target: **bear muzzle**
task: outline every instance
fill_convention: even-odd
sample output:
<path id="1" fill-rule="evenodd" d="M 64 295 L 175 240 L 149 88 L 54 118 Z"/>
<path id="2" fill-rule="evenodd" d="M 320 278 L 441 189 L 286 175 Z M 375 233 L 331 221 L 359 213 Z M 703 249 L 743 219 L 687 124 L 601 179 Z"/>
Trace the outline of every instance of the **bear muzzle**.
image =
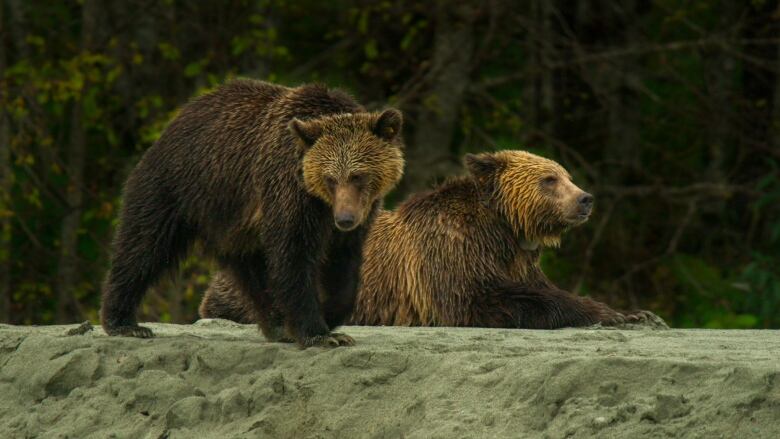
<path id="1" fill-rule="evenodd" d="M 573 223 L 583 223 L 587 221 L 593 209 L 594 197 L 590 194 L 586 192 L 582 192 L 576 199 L 576 205 L 574 214 L 568 219 Z"/>
<path id="2" fill-rule="evenodd" d="M 580 214 L 582 215 L 589 216 L 592 211 L 594 199 L 593 195 L 588 193 L 584 193 L 578 197 L 578 206 Z"/>
<path id="3" fill-rule="evenodd" d="M 334 222 L 336 227 L 341 231 L 345 232 L 353 230 L 362 223 L 361 195 L 360 190 L 353 185 L 347 184 L 343 184 L 336 187 L 333 205 Z"/>
<path id="4" fill-rule="evenodd" d="M 337 228 L 343 231 L 348 231 L 353 229 L 356 223 L 356 219 L 353 213 L 347 212 L 343 212 L 334 216 L 334 220 Z"/>
<path id="5" fill-rule="evenodd" d="M 587 221 L 592 213 L 594 202 L 594 196 L 573 186 L 576 191 L 564 202 L 564 222 L 569 226 L 577 226 Z"/>

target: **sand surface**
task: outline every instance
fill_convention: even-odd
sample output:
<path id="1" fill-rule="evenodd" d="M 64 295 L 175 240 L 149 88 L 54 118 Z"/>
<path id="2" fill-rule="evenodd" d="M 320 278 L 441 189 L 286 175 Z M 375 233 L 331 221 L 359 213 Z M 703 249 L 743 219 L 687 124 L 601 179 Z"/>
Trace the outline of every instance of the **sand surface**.
<path id="1" fill-rule="evenodd" d="M 780 438 L 780 331 L 650 330 L 574 329 L 547 331 L 439 328 L 344 328 L 359 344 L 350 348 L 300 350 L 291 345 L 267 343 L 254 327 L 220 320 L 203 320 L 193 325 L 150 324 L 157 339 L 108 338 L 99 327 L 82 335 L 65 335 L 78 325 L 38 327 L 0 326 L 0 438 L 446 438 L 591 437 Z"/>

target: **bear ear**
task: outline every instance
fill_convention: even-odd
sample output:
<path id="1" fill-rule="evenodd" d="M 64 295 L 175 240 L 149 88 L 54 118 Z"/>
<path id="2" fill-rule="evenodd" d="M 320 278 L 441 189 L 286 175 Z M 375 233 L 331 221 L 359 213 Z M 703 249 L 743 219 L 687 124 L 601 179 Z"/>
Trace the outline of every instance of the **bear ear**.
<path id="1" fill-rule="evenodd" d="M 288 126 L 289 131 L 305 145 L 310 148 L 322 134 L 321 127 L 315 123 L 302 121 L 294 117 L 289 123 Z"/>
<path id="2" fill-rule="evenodd" d="M 373 133 L 385 140 L 390 141 L 397 137 L 401 131 L 403 118 L 402 114 L 399 110 L 390 108 L 382 112 L 372 128 Z"/>
<path id="3" fill-rule="evenodd" d="M 501 167 L 501 163 L 499 159 L 493 155 L 488 153 L 483 153 L 481 154 L 466 154 L 464 157 L 464 163 L 469 172 L 475 177 L 479 179 L 483 179 L 492 175 L 498 171 Z"/>

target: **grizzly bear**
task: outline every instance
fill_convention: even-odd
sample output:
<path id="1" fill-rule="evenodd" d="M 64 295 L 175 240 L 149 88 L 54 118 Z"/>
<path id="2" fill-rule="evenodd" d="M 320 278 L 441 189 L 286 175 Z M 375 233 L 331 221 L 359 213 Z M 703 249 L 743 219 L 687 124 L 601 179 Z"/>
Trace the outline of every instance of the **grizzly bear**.
<path id="1" fill-rule="evenodd" d="M 542 272 L 539 261 L 542 247 L 557 247 L 564 231 L 586 222 L 592 210 L 593 196 L 576 187 L 567 171 L 554 161 L 523 151 L 503 151 L 465 156 L 465 164 L 469 174 L 446 182 L 434 190 L 413 196 L 393 211 L 380 211 L 366 241 L 357 302 L 350 323 L 364 325 L 470 326 L 545 329 L 597 324 L 610 325 L 627 322 L 661 321 L 655 314 L 643 311 L 622 314 L 602 303 L 558 289 Z M 247 323 L 257 320 L 252 310 L 226 279 L 217 275 L 201 303 L 201 317 L 220 317 Z"/>
<path id="2" fill-rule="evenodd" d="M 271 341 L 294 339 L 301 347 L 351 345 L 352 338 L 331 331 L 349 317 L 355 301 L 363 243 L 383 197 L 401 178 L 403 165 L 400 111 L 389 109 L 382 112 L 368 112 L 346 93 L 314 84 L 291 88 L 254 80 L 235 80 L 186 104 L 132 171 L 124 190 L 124 204 L 114 242 L 111 267 L 105 283 L 101 313 L 102 326 L 109 335 L 152 337 L 152 332 L 136 323 L 135 312 L 146 290 L 166 271 L 173 269 L 195 241 L 199 241 L 242 297 L 254 306 L 261 331 Z"/>

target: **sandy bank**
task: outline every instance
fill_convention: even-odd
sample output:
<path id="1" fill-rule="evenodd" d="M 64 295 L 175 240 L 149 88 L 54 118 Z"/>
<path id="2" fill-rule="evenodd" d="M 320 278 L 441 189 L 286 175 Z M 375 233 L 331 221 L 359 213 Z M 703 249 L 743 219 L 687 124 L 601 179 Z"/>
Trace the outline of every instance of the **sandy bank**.
<path id="1" fill-rule="evenodd" d="M 238 438 L 333 438 L 625 437 L 780 438 L 780 331 L 645 330 L 573 329 L 549 331 L 431 328 L 345 328 L 359 343 L 353 348 L 299 350 L 291 345 L 266 343 L 254 327 L 206 319 L 191 326 L 151 324 L 157 339 L 108 338 L 100 328 L 82 335 L 64 335 L 72 326 L 26 327 L 0 326 L 0 437 L 147 438 L 233 437 Z"/>

